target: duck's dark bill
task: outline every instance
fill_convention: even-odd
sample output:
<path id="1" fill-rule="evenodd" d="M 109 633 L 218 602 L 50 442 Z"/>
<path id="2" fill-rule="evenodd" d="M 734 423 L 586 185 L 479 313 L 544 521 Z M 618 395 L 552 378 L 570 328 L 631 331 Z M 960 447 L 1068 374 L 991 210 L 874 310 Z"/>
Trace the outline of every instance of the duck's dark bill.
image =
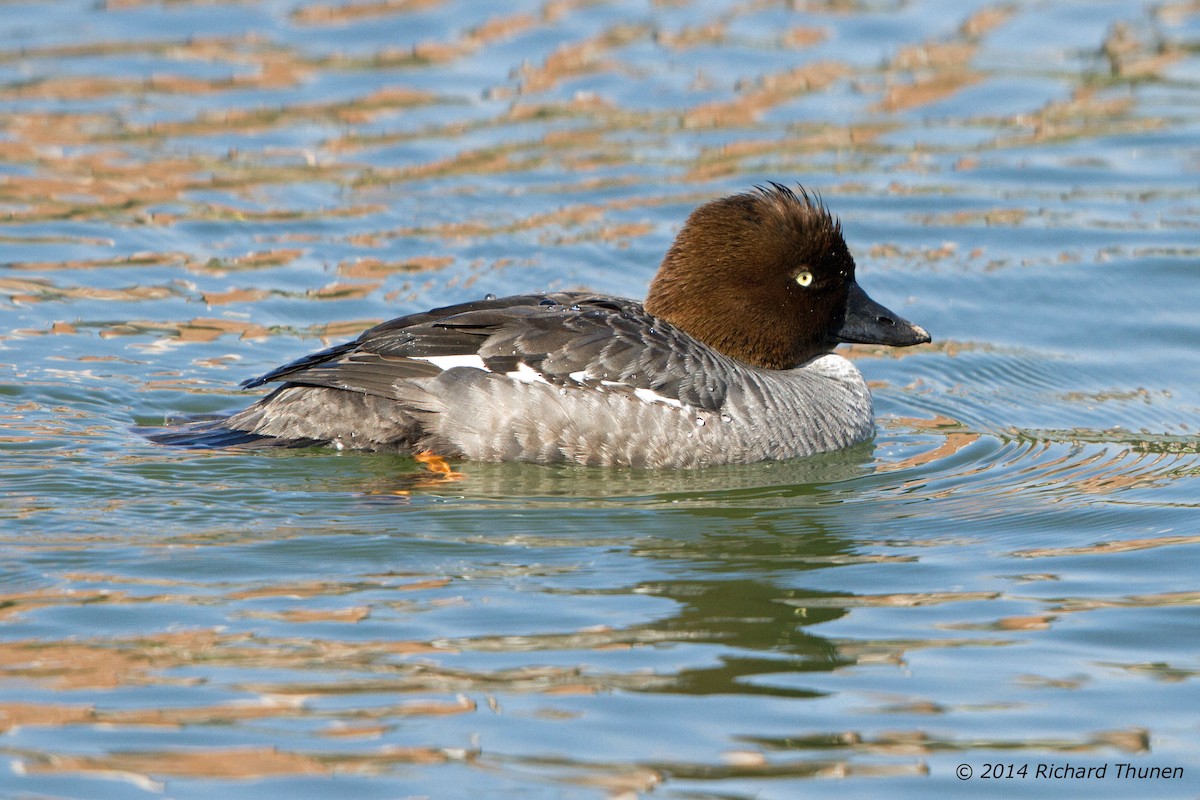
<path id="1" fill-rule="evenodd" d="M 844 321 L 836 336 L 839 341 L 851 343 L 880 344 L 894 346 L 907 346 L 930 342 L 931 338 L 923 328 L 908 321 L 873 300 L 853 281 L 849 288 Z"/>

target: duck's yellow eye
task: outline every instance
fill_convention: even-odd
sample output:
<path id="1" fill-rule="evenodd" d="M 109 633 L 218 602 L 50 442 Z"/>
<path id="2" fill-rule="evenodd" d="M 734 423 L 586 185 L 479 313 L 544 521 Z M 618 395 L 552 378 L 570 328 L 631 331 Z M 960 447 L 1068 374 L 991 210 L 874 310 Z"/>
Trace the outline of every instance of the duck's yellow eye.
<path id="1" fill-rule="evenodd" d="M 795 280 L 800 287 L 808 287 L 813 281 L 813 274 L 809 271 L 801 271 L 795 278 Z"/>

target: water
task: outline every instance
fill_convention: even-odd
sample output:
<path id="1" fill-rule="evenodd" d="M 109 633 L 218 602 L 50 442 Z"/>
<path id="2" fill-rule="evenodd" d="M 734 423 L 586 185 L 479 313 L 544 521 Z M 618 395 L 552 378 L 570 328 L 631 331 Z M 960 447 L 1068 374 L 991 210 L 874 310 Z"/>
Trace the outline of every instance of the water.
<path id="1" fill-rule="evenodd" d="M 511 3 L 129 3 L 22 4 L 0 7 L 0 415 L 0 795 L 7 797 L 717 798 L 870 797 L 1198 797 L 1197 659 L 1200 319 L 1195 312 L 1200 202 L 1200 16 L 1194 3 L 1062 2 L 1030 3 Z M 410 458 L 314 450 L 281 454 L 195 453 L 151 446 L 134 431 L 174 415 L 230 412 L 248 402 L 236 383 L 397 314 L 496 293 L 580 287 L 640 297 L 681 220 L 699 201 L 771 180 L 802 181 L 841 217 L 867 291 L 934 334 L 934 345 L 902 351 L 846 347 L 872 383 L 879 420 L 876 440 L 845 452 L 792 462 L 678 473 L 453 463 L 462 480 L 441 478 Z M 1179 778 L 1119 777 L 1125 765 L 1183 769 Z M 1064 766 L 1107 769 L 1071 779 Z"/>

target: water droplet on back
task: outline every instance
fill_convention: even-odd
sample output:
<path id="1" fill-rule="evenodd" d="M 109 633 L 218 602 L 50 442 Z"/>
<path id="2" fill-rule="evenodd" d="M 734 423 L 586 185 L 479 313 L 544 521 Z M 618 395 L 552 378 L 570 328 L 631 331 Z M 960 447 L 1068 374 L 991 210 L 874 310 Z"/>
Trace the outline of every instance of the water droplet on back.
<path id="1" fill-rule="evenodd" d="M 695 421 L 696 425 L 700 427 L 704 426 L 706 421 L 703 417 L 697 417 Z"/>
<path id="2" fill-rule="evenodd" d="M 491 301 L 497 299 L 497 295 L 493 293 L 489 293 L 485 295 L 485 301 Z"/>

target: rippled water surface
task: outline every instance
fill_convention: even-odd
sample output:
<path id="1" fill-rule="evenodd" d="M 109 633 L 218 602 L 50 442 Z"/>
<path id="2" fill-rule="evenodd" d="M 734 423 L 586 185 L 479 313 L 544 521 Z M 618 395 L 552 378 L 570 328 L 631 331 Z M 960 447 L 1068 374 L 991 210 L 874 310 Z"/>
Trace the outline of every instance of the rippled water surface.
<path id="1" fill-rule="evenodd" d="M 412 0 L 160 2 L 0 4 L 0 796 L 18 798 L 459 798 L 1134 797 L 1200 797 L 1200 617 L 1200 313 L 1200 6 L 1194 0 L 690 2 L 555 0 L 498 4 Z M 847 347 L 874 389 L 879 428 L 873 443 L 807 460 L 679 473 L 454 463 L 461 480 L 397 456 L 307 450 L 277 454 L 179 451 L 149 444 L 137 431 L 174 415 L 227 413 L 249 402 L 236 383 L 391 316 L 487 294 L 584 287 L 639 298 L 683 218 L 698 202 L 769 180 L 802 181 L 839 214 L 869 293 L 931 331 L 935 344 L 898 352 Z M 1097 768 L 1089 778 L 1038 777 L 1038 766 Z M 992 764 L 1027 766 L 1025 776 L 986 778 Z M 1183 775 L 1126 778 L 1121 764 Z"/>

